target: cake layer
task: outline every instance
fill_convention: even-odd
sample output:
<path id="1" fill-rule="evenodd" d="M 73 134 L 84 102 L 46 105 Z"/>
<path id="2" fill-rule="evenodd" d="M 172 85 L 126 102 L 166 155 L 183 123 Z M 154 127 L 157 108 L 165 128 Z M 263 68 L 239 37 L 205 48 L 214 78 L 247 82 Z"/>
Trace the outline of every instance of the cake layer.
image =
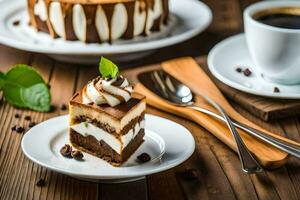
<path id="1" fill-rule="evenodd" d="M 99 106 L 94 104 L 82 104 L 82 97 L 81 93 L 77 93 L 70 102 L 69 110 L 70 116 L 70 124 L 72 125 L 78 122 L 78 118 L 82 118 L 82 117 L 90 119 L 97 121 L 106 126 L 112 129 L 110 132 L 116 132 L 116 134 L 121 134 L 122 130 L 133 120 L 138 117 L 142 116 L 146 108 L 146 104 L 145 97 L 137 94 L 132 94 L 132 98 L 128 102 L 118 105 L 114 107 L 111 107 L 107 105 L 103 105 Z"/>
<path id="2" fill-rule="evenodd" d="M 94 137 L 99 141 L 103 140 L 103 141 L 118 153 L 121 154 L 121 153 L 127 146 L 134 137 L 138 134 L 140 130 L 145 128 L 145 121 L 143 120 L 139 122 L 132 125 L 131 129 L 129 129 L 126 133 L 122 135 L 118 135 L 112 134 L 108 132 L 103 129 L 98 127 L 91 123 L 86 122 L 82 122 L 71 126 L 70 128 L 85 137 L 89 136 L 93 136 Z"/>
<path id="3" fill-rule="evenodd" d="M 95 120 L 97 119 L 92 119 L 88 118 L 85 116 L 76 117 L 74 120 L 72 120 L 73 123 L 69 125 L 75 125 L 82 122 L 87 123 L 93 124 L 95 126 L 115 136 L 115 137 L 119 137 L 128 133 L 137 123 L 142 123 L 140 122 L 144 121 L 144 112 L 143 114 L 135 118 L 128 123 L 120 132 L 116 132 L 115 128 L 114 128 L 108 125 L 110 124 L 105 124 L 102 122 Z"/>
<path id="4" fill-rule="evenodd" d="M 115 166 L 119 166 L 123 163 L 127 161 L 127 160 L 138 148 L 143 142 L 144 133 L 144 129 L 141 129 L 137 135 L 135 137 L 126 147 L 122 152 L 123 153 L 119 154 L 107 144 L 102 140 L 103 141 L 98 141 L 95 137 L 91 136 L 83 136 L 75 131 L 71 129 L 70 130 L 70 141 L 72 145 L 76 148 L 105 160 L 111 164 Z"/>
<path id="5" fill-rule="evenodd" d="M 93 43 L 112 42 L 119 39 L 131 39 L 137 36 L 145 36 L 149 35 L 153 32 L 160 31 L 162 27 L 167 24 L 169 12 L 168 0 L 27 0 L 30 20 L 30 24 L 39 31 L 48 33 L 53 37 L 60 37 L 66 40 L 78 40 L 89 43 Z"/>

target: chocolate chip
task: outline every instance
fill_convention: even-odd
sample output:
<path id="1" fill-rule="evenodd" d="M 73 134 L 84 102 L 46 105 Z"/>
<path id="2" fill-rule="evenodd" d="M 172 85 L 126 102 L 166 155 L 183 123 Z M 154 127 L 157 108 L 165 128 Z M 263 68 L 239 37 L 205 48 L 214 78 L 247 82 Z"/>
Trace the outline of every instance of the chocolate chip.
<path id="1" fill-rule="evenodd" d="M 137 157 L 137 158 L 139 161 L 145 163 L 143 162 L 147 162 L 151 160 L 151 159 L 150 155 L 146 153 L 143 153 L 138 156 Z"/>
<path id="2" fill-rule="evenodd" d="M 242 68 L 238 67 L 237 66 L 236 70 L 239 74 L 240 73 L 242 72 Z"/>
<path id="3" fill-rule="evenodd" d="M 72 148 L 70 145 L 66 144 L 60 149 L 60 153 L 65 157 L 71 158 Z"/>
<path id="4" fill-rule="evenodd" d="M 12 131 L 16 131 L 17 125 L 14 125 L 11 129 Z"/>
<path id="5" fill-rule="evenodd" d="M 71 152 L 71 156 L 76 160 L 82 160 L 83 156 L 82 152 L 77 150 L 75 150 Z"/>
<path id="6" fill-rule="evenodd" d="M 25 129 L 21 126 L 16 126 L 16 132 L 19 133 L 23 133 Z"/>
<path id="7" fill-rule="evenodd" d="M 40 180 L 36 183 L 36 186 L 41 187 L 42 187 L 46 185 L 46 181 L 45 180 L 41 178 L 42 179 L 38 179 Z"/>
<path id="8" fill-rule="evenodd" d="M 200 176 L 200 171 L 196 169 L 186 169 L 184 173 L 184 179 L 189 180 L 195 180 L 199 178 Z"/>
<path id="9" fill-rule="evenodd" d="M 24 119 L 27 121 L 30 121 L 31 120 L 31 116 L 27 115 L 27 117 L 26 115 Z"/>
<path id="10" fill-rule="evenodd" d="M 61 105 L 61 110 L 63 111 L 67 110 L 67 106 L 64 104 Z"/>
<path id="11" fill-rule="evenodd" d="M 35 126 L 37 124 L 34 122 L 30 122 L 28 126 L 31 128 Z"/>
<path id="12" fill-rule="evenodd" d="M 280 89 L 278 87 L 274 87 L 274 88 L 273 92 L 276 93 L 280 93 Z"/>
<path id="13" fill-rule="evenodd" d="M 18 26 L 20 23 L 20 21 L 18 20 L 14 21 L 13 24 L 14 26 Z"/>
<path id="14" fill-rule="evenodd" d="M 252 74 L 251 70 L 248 68 L 246 68 L 243 72 L 244 75 L 248 77 Z"/>
<path id="15" fill-rule="evenodd" d="M 20 118 L 20 116 L 17 112 L 14 117 L 16 118 Z"/>

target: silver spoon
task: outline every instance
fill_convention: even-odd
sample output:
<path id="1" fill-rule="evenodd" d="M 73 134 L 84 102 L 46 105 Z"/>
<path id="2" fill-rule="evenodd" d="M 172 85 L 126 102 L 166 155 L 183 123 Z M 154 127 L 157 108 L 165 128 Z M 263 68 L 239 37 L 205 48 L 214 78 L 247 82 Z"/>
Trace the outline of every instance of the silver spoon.
<path id="1" fill-rule="evenodd" d="M 172 81 L 176 83 L 176 88 L 170 92 L 175 93 L 173 94 L 163 93 L 156 85 L 156 81 L 153 80 L 153 76 L 154 70 L 149 72 L 141 73 L 138 77 L 141 83 L 154 93 L 166 100 L 175 105 L 180 106 L 188 107 L 211 116 L 223 122 L 226 122 L 226 119 L 219 115 L 209 110 L 193 105 L 193 95 L 190 89 L 186 86 L 182 84 L 177 80 L 171 77 Z M 232 120 L 234 126 L 244 131 L 250 135 L 255 137 L 283 151 L 300 159 L 300 150 L 299 146 L 288 143 L 279 139 L 263 133 L 263 132 L 257 130 L 239 122 Z M 156 71 L 160 73 L 160 71 Z"/>
<path id="2" fill-rule="evenodd" d="M 156 87 L 157 91 L 159 91 L 159 96 L 160 96 L 178 106 L 183 106 L 188 107 L 194 109 L 199 107 L 194 106 L 193 95 L 192 91 L 186 86 L 165 72 L 161 70 L 153 71 L 147 76 L 151 79 L 152 83 L 153 82 L 152 86 Z M 249 151 L 240 136 L 232 122 L 222 107 L 208 97 L 202 94 L 198 94 L 219 111 L 223 117 L 221 117 L 226 123 L 234 138 L 237 145 L 238 153 L 241 163 L 243 171 L 250 174 L 251 173 L 261 172 L 262 168 L 256 160 Z"/>

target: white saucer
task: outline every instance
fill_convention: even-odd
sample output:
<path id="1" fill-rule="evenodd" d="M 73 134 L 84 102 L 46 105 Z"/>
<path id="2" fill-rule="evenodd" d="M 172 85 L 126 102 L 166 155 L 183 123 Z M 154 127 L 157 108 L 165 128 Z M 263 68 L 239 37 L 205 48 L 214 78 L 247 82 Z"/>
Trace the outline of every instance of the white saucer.
<path id="1" fill-rule="evenodd" d="M 160 33 L 152 36 L 149 41 L 142 38 L 124 42 L 121 41 L 111 45 L 107 44 L 87 44 L 77 41 L 65 41 L 61 39 L 53 39 L 48 35 L 44 33 L 36 33 L 28 24 L 28 19 L 25 0 L 10 0 L 0 2 L 0 42 L 4 44 L 15 48 L 32 52 L 43 53 L 62 61 L 77 63 L 97 63 L 99 60 L 99 56 L 106 56 L 112 59 L 121 61 L 135 59 L 145 55 L 156 49 L 176 44 L 192 38 L 204 30 L 211 23 L 212 17 L 211 10 L 203 3 L 197 0 L 170 0 L 170 10 L 171 12 L 170 23 L 166 29 Z M 13 26 L 13 23 L 17 20 L 21 21 L 19 26 Z"/>
<path id="2" fill-rule="evenodd" d="M 22 139 L 22 149 L 24 153 L 29 159 L 38 164 L 49 169 L 68 175 L 85 180 L 101 182 L 126 182 L 140 179 L 147 175 L 160 172 L 176 166 L 180 164 L 190 157 L 194 151 L 195 147 L 195 143 L 192 135 L 186 128 L 172 121 L 159 117 L 146 114 L 146 122 L 145 141 L 141 146 L 122 167 L 114 167 L 101 159 L 84 153 L 84 161 L 77 161 L 73 159 L 64 158 L 60 153 L 60 149 L 64 144 L 68 144 L 68 115 L 58 117 L 45 121 L 29 130 Z M 150 162 L 142 164 L 136 161 L 136 157 L 144 152 L 148 153 L 152 159 Z"/>
<path id="3" fill-rule="evenodd" d="M 300 99 L 300 85 L 283 85 L 275 83 L 270 82 L 264 79 L 261 74 L 255 72 L 255 66 L 252 61 L 250 57 L 246 43 L 245 34 L 239 34 L 228 38 L 219 43 L 209 52 L 208 59 L 208 65 L 209 69 L 214 76 L 222 82 L 231 87 L 244 92 L 266 97 L 288 99 Z M 248 68 L 252 71 L 252 75 L 248 77 L 244 76 L 243 73 L 236 72 L 236 68 L 240 66 L 243 68 Z M 274 87 L 278 87 L 280 91 L 279 93 L 274 93 Z"/>

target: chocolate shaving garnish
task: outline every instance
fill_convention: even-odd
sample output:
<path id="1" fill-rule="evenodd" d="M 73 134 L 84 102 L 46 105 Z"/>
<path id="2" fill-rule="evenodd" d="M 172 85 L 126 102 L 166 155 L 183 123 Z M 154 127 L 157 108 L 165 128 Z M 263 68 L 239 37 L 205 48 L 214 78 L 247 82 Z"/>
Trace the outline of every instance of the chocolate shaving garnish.
<path id="1" fill-rule="evenodd" d="M 83 159 L 83 155 L 81 151 L 76 150 L 71 152 L 71 156 L 76 160 L 82 160 Z"/>
<path id="2" fill-rule="evenodd" d="M 249 68 L 246 68 L 243 72 L 243 74 L 247 77 L 249 77 L 252 73 Z"/>
<path id="3" fill-rule="evenodd" d="M 150 155 L 146 153 L 143 153 L 138 156 L 137 157 L 138 160 L 143 163 L 148 162 L 152 159 L 151 158 Z"/>
<path id="4" fill-rule="evenodd" d="M 276 93 L 280 93 L 280 89 L 278 87 L 274 87 L 274 88 L 273 92 Z"/>
<path id="5" fill-rule="evenodd" d="M 73 157 L 71 155 L 72 151 L 72 147 L 70 145 L 66 144 L 60 149 L 60 153 L 65 157 L 70 158 Z"/>
<path id="6" fill-rule="evenodd" d="M 45 180 L 41 178 L 42 179 L 38 179 L 40 180 L 36 183 L 36 186 L 41 187 L 42 187 L 46 185 L 46 181 Z"/>

